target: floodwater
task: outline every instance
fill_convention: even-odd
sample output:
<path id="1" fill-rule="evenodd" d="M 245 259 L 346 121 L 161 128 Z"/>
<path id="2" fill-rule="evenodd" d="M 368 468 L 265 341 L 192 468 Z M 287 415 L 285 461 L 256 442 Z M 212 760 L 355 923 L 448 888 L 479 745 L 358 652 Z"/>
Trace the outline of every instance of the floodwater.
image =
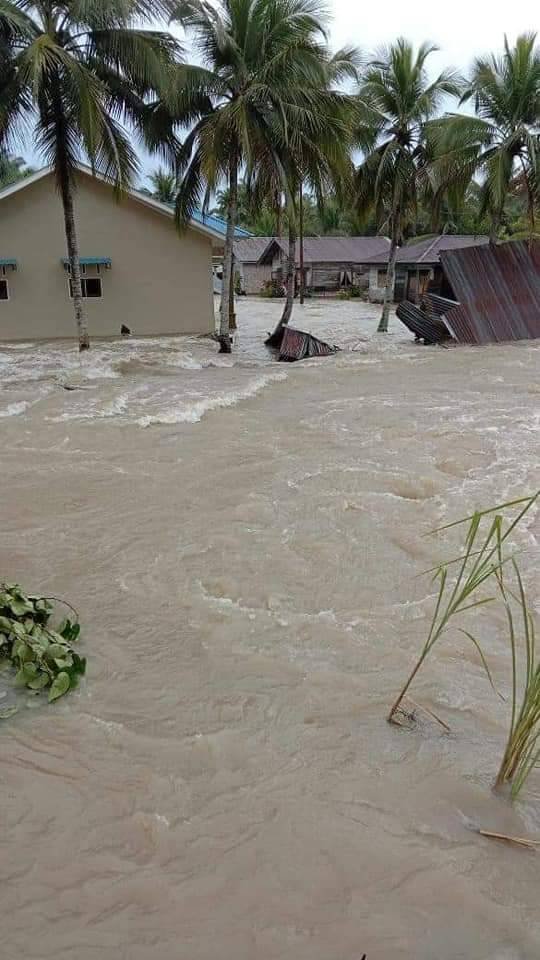
<path id="1" fill-rule="evenodd" d="M 337 357 L 284 366 L 272 363 L 260 343 L 279 315 L 278 303 L 242 301 L 234 357 L 219 357 L 211 340 L 153 340 L 95 344 L 82 363 L 71 344 L 0 346 L 2 574 L 36 593 L 67 597 L 80 611 L 89 672 L 82 689 L 53 705 L 24 710 L 2 725 L 0 868 L 2 887 L 2 957 L 18 960 L 362 960 L 524 960 L 540 956 L 539 853 L 480 837 L 475 828 L 540 838 L 540 773 L 533 775 L 515 808 L 490 790 L 504 743 L 509 708 L 494 697 L 474 649 L 456 634 L 439 647 L 415 684 L 414 697 L 450 723 L 450 735 L 428 719 L 412 731 L 389 726 L 384 717 L 423 640 L 433 607 L 433 586 L 421 573 L 458 550 L 456 533 L 426 537 L 427 532 L 461 515 L 540 488 L 540 343 L 480 348 L 427 348 L 413 343 L 395 319 L 391 335 L 374 337 L 378 308 L 352 302 L 316 302 L 297 309 L 293 322 L 343 346 Z M 502 614 L 489 606 L 469 621 L 485 644 L 496 682 L 507 692 L 509 661 Z M 538 611 L 538 516 L 531 512 L 517 539 L 529 589 Z"/>

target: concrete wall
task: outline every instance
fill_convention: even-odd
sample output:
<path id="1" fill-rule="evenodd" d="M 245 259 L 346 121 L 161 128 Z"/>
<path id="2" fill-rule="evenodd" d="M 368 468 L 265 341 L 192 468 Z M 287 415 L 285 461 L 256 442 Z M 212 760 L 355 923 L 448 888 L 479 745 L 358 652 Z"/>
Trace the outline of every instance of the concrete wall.
<path id="1" fill-rule="evenodd" d="M 103 294 L 102 299 L 84 299 L 91 336 L 119 336 L 122 322 L 136 335 L 207 333 L 214 331 L 211 239 L 190 228 L 182 235 L 178 234 L 171 219 L 130 197 L 117 204 L 110 187 L 81 173 L 75 203 L 81 256 L 109 256 L 112 260 L 112 269 L 100 268 Z M 61 203 L 50 175 L 0 200 L 0 258 L 17 258 L 18 271 L 6 270 L 10 299 L 0 302 L 0 339 L 42 339 L 76 336 L 73 304 L 68 292 L 68 275 L 61 264 L 66 252 Z M 88 268 L 88 275 L 97 275 L 97 268 Z"/>

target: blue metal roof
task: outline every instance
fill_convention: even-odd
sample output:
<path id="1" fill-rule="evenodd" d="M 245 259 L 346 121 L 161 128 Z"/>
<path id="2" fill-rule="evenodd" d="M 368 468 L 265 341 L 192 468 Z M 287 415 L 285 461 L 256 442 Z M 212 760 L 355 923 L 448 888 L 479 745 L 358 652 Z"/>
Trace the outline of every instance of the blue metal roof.
<path id="1" fill-rule="evenodd" d="M 218 216 L 208 214 L 204 214 L 199 210 L 195 210 L 192 216 L 192 220 L 217 232 L 222 234 L 225 238 L 226 230 L 226 221 Z M 252 236 L 250 232 L 240 227 L 235 227 L 235 237 L 240 238 Z"/>
<path id="2" fill-rule="evenodd" d="M 96 265 L 104 265 L 108 267 L 112 266 L 112 261 L 110 257 L 102 256 L 93 256 L 89 257 L 80 257 L 79 260 L 80 264 L 85 266 Z M 62 262 L 64 266 L 69 266 L 69 258 L 63 258 Z"/>
<path id="3" fill-rule="evenodd" d="M 9 266 L 16 270 L 17 264 L 17 260 L 13 258 L 0 258 L 0 267 L 4 267 Z"/>

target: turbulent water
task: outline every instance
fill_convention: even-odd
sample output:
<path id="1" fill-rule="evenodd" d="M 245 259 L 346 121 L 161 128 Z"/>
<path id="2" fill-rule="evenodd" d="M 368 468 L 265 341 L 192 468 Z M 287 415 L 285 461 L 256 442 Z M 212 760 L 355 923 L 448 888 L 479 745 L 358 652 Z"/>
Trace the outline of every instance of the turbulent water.
<path id="1" fill-rule="evenodd" d="M 90 672 L 82 688 L 53 706 L 25 709 L 2 725 L 0 871 L 2 883 L 2 957 L 20 960 L 361 960 L 532 960 L 540 956 L 539 853 L 481 838 L 475 828 L 540 837 L 540 775 L 535 774 L 514 809 L 490 790 L 505 739 L 508 708 L 493 695 L 474 649 L 455 636 L 440 647 L 415 684 L 415 697 L 450 723 L 450 735 L 428 720 L 411 732 L 386 725 L 385 714 L 422 642 L 433 606 L 433 586 L 421 573 L 458 549 L 455 535 L 424 536 L 431 530 L 472 510 L 540 488 L 540 344 L 534 343 L 478 348 L 431 349 L 413 343 L 396 321 L 389 337 L 373 336 L 378 309 L 355 303 L 314 303 L 295 310 L 295 322 L 344 348 L 337 356 L 295 365 L 276 365 L 260 345 L 280 306 L 246 301 L 239 306 L 240 327 L 233 357 L 219 357 L 210 340 L 168 339 L 96 344 L 81 364 L 72 344 L 0 345 L 2 575 L 44 595 L 65 596 L 79 609 Z M 489 607 L 470 621 L 486 645 L 495 679 L 507 693 L 509 660 L 502 615 Z M 539 520 L 532 512 L 518 539 L 531 596 L 537 600 Z"/>

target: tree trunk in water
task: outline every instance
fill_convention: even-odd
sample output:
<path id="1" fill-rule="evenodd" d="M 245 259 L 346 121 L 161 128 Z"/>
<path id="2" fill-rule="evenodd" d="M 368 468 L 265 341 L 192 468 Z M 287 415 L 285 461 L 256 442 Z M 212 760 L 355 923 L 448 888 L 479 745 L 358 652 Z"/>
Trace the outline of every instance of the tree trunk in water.
<path id="1" fill-rule="evenodd" d="M 303 206 L 303 185 L 300 181 L 299 202 L 299 238 L 300 244 L 299 255 L 300 277 L 300 288 L 299 293 L 300 305 L 304 304 L 305 285 L 304 264 L 304 229 Z"/>
<path id="2" fill-rule="evenodd" d="M 265 341 L 267 345 L 272 346 L 279 347 L 283 336 L 283 329 L 288 324 L 292 314 L 294 302 L 295 284 L 296 254 L 296 232 L 293 224 L 289 223 L 289 238 L 287 264 L 286 291 L 286 297 L 285 304 L 282 315 L 276 327 L 271 335 Z"/>
<path id="3" fill-rule="evenodd" d="M 229 295 L 229 306 L 228 310 L 229 318 L 229 330 L 236 330 L 237 328 L 235 309 L 235 272 L 234 257 L 233 255 L 231 267 L 231 275 Z"/>
<path id="4" fill-rule="evenodd" d="M 229 318 L 233 257 L 233 248 L 237 214 L 238 172 L 238 162 L 237 157 L 233 156 L 230 161 L 229 180 L 229 195 L 223 269 L 222 294 L 220 309 L 220 328 L 219 333 L 220 353 L 231 353 L 231 342 L 229 328 Z"/>
<path id="5" fill-rule="evenodd" d="M 398 247 L 395 233 L 393 233 L 390 250 L 386 284 L 381 318 L 377 330 L 378 333 L 388 333 L 390 304 L 394 295 L 395 275 L 395 269 Z"/>
<path id="6" fill-rule="evenodd" d="M 80 351 L 87 350 L 90 346 L 87 321 L 83 306 L 81 276 L 78 243 L 74 214 L 73 195 L 73 189 L 68 173 L 66 169 L 60 169 L 58 173 L 63 210 L 65 231 L 70 271 L 70 275 L 75 316 L 78 334 Z"/>

